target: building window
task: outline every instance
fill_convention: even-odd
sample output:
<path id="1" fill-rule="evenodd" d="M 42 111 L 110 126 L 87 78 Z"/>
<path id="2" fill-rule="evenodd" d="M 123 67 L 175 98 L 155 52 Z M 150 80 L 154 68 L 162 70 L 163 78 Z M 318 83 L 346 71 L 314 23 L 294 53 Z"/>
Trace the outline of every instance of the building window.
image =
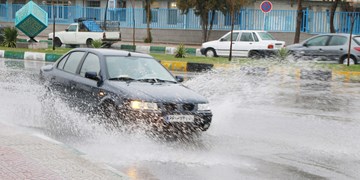
<path id="1" fill-rule="evenodd" d="M 100 7 L 100 1 L 88 1 L 88 7 Z"/>
<path id="2" fill-rule="evenodd" d="M 126 1 L 117 1 L 118 5 L 117 7 L 120 8 L 126 8 Z"/>
<path id="3" fill-rule="evenodd" d="M 26 4 L 27 2 L 27 0 L 13 0 L 12 4 Z"/>

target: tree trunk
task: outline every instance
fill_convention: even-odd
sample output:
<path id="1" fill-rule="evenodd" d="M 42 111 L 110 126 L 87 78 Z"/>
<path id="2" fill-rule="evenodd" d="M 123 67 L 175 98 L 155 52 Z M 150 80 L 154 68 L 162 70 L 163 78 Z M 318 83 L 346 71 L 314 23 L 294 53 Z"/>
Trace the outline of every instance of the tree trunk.
<path id="1" fill-rule="evenodd" d="M 133 9 L 132 7 L 133 13 L 132 12 L 133 15 L 133 47 L 135 47 L 135 7 L 134 6 L 136 5 L 133 4 Z"/>
<path id="2" fill-rule="evenodd" d="M 207 38 L 208 26 L 208 13 L 201 15 L 202 27 L 202 37 L 203 35 L 202 41 L 205 42 L 206 42 Z"/>
<path id="3" fill-rule="evenodd" d="M 334 17 L 335 13 L 339 0 L 335 0 L 332 5 L 330 11 L 330 31 L 331 33 L 335 33 L 336 31 L 334 25 Z"/>
<path id="4" fill-rule="evenodd" d="M 214 10 L 212 10 L 212 13 L 210 23 L 210 28 L 209 28 L 206 41 L 210 41 L 209 40 L 213 26 L 214 21 L 215 17 L 215 15 L 216 11 Z"/>
<path id="5" fill-rule="evenodd" d="M 147 24 L 147 42 L 145 43 L 151 43 L 152 40 L 151 39 L 150 23 L 151 19 L 151 11 L 150 0 L 146 0 L 146 12 L 147 20 L 146 18 Z"/>
<path id="6" fill-rule="evenodd" d="M 107 0 L 105 9 L 104 20 L 104 27 L 103 25 L 104 29 L 105 31 L 107 29 L 106 25 L 107 17 L 107 13 L 109 0 Z"/>
<path id="7" fill-rule="evenodd" d="M 233 32 L 234 28 L 235 16 L 234 9 L 232 9 L 230 13 L 231 13 L 231 33 L 230 37 L 231 35 L 230 40 L 230 48 L 229 61 L 233 60 L 232 59 L 232 53 L 233 37 Z"/>
<path id="8" fill-rule="evenodd" d="M 303 0 L 297 0 L 297 4 L 298 6 L 297 11 L 296 26 L 296 30 L 294 39 L 294 43 L 299 43 L 300 39 L 300 35 L 301 25 L 303 14 L 301 2 Z"/>

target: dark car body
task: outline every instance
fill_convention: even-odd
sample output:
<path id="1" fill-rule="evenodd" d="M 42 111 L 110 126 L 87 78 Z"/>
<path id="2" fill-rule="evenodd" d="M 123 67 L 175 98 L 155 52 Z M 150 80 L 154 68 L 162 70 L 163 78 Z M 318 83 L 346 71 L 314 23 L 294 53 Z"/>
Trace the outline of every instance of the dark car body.
<path id="1" fill-rule="evenodd" d="M 316 59 L 322 61 L 333 62 L 335 63 L 346 64 L 348 55 L 350 38 L 351 40 L 350 56 L 349 59 L 351 64 L 357 64 L 360 60 L 360 36 L 354 36 L 353 35 L 351 39 L 349 34 L 333 33 L 331 34 L 325 34 L 317 35 L 306 40 L 300 43 L 287 46 L 287 48 L 291 54 L 295 55 L 295 56 L 307 59 Z"/>
<path id="2" fill-rule="evenodd" d="M 185 86 L 156 60 L 149 55 L 118 50 L 102 49 L 79 48 L 70 51 L 53 64 L 42 67 L 40 73 L 41 77 L 51 89 L 61 93 L 63 97 L 71 102 L 75 102 L 81 108 L 87 110 L 99 109 L 109 118 L 114 121 L 143 122 L 157 128 L 157 130 L 187 128 L 205 131 L 209 128 L 212 117 L 212 113 L 208 108 L 204 108 L 208 103 L 207 99 Z M 126 68 L 121 70 L 122 76 L 115 73 L 126 66 Z M 129 67 L 137 62 L 139 67 Z M 145 70 L 140 70 L 135 68 L 148 68 Z M 135 77 L 141 74 L 146 74 L 142 77 Z M 134 72 L 136 75 L 129 75 Z"/>

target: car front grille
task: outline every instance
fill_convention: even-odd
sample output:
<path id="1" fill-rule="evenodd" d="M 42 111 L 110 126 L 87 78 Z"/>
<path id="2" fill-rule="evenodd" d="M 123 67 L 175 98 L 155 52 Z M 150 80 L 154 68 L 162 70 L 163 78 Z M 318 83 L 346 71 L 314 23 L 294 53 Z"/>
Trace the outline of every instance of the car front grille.
<path id="1" fill-rule="evenodd" d="M 182 111 L 193 111 L 195 108 L 195 104 L 188 103 L 184 104 L 167 103 L 165 103 L 161 106 L 163 106 L 163 110 L 168 111 L 166 112 Z"/>
<path id="2" fill-rule="evenodd" d="M 167 111 L 174 111 L 178 110 L 177 105 L 172 103 L 168 103 L 164 104 L 164 110 Z"/>
<path id="3" fill-rule="evenodd" d="M 182 108 L 183 106 L 183 110 L 188 111 L 193 111 L 195 107 L 195 105 L 193 104 L 183 104 Z"/>

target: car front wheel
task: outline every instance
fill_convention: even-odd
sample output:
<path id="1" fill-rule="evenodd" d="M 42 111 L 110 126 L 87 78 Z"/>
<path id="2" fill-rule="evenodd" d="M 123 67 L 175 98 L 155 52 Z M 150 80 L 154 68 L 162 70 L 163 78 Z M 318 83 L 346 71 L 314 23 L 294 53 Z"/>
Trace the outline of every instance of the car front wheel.
<path id="1" fill-rule="evenodd" d="M 87 47 L 90 48 L 94 46 L 92 44 L 93 40 L 94 39 L 87 39 L 86 42 Z"/>
<path id="2" fill-rule="evenodd" d="M 104 119 L 103 118 L 103 123 L 104 121 L 105 125 L 114 126 L 114 127 L 118 126 L 118 116 L 115 104 L 111 102 L 105 102 L 101 107 L 102 114 Z"/>
<path id="3" fill-rule="evenodd" d="M 206 48 L 205 55 L 207 57 L 216 57 L 217 56 L 215 50 L 211 48 L 207 49 Z"/>

